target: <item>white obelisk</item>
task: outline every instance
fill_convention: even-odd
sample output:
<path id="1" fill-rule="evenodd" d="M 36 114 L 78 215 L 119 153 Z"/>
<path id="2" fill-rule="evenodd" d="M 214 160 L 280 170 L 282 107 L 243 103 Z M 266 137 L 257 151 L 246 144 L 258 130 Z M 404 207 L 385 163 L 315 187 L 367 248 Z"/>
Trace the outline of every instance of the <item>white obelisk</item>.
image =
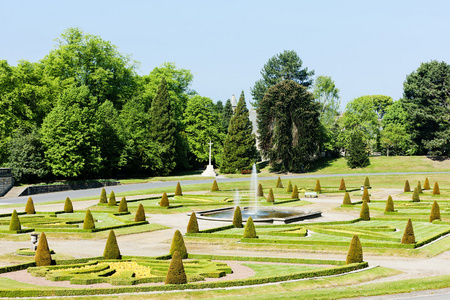
<path id="1" fill-rule="evenodd" d="M 209 146 L 209 164 L 208 164 L 206 169 L 205 170 L 201 175 L 203 176 L 214 177 L 218 175 L 215 173 L 213 165 L 211 163 L 211 149 L 212 143 L 210 139 Z"/>

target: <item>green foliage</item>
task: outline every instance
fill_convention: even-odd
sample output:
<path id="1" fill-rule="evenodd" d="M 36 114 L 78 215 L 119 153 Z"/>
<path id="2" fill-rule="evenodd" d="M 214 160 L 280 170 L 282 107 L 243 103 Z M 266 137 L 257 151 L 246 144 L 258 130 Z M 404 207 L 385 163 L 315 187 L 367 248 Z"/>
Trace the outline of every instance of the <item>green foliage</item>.
<path id="1" fill-rule="evenodd" d="M 186 248 L 183 237 L 180 231 L 178 230 L 176 230 L 174 234 L 170 250 L 170 254 L 173 256 L 176 250 L 180 255 L 182 259 L 184 259 L 188 257 L 187 249 Z"/>
<path id="2" fill-rule="evenodd" d="M 370 186 L 370 182 L 368 177 L 365 177 L 364 186 L 365 187 L 369 188 Z"/>
<path id="3" fill-rule="evenodd" d="M 128 210 L 127 201 L 125 197 L 122 197 L 120 202 L 119 205 L 118 212 L 128 212 Z"/>
<path id="4" fill-rule="evenodd" d="M 367 201 L 363 200 L 363 201 L 360 213 L 360 219 L 365 221 L 369 221 L 370 219 L 370 214 L 369 207 Z"/>
<path id="5" fill-rule="evenodd" d="M 393 212 L 394 210 L 394 205 L 392 197 L 389 195 L 386 203 L 385 212 Z"/>
<path id="6" fill-rule="evenodd" d="M 143 205 L 140 203 L 137 209 L 135 216 L 135 222 L 139 222 L 146 221 L 145 211 Z"/>
<path id="7" fill-rule="evenodd" d="M 13 210 L 11 217 L 9 228 L 10 231 L 17 231 L 21 230 L 21 226 L 19 218 L 16 210 Z"/>
<path id="8" fill-rule="evenodd" d="M 419 194 L 422 194 L 423 192 L 421 185 L 421 183 L 422 182 L 418 181 L 417 186 L 417 190 Z"/>
<path id="9" fill-rule="evenodd" d="M 403 244 L 415 244 L 415 237 L 413 228 L 412 224 L 411 219 L 409 219 L 405 228 L 405 229 L 401 242 Z"/>
<path id="10" fill-rule="evenodd" d="M 175 192 L 175 196 L 182 196 L 182 191 L 181 186 L 179 182 L 177 182 L 177 184 Z"/>
<path id="11" fill-rule="evenodd" d="M 212 186 L 211 191 L 219 191 L 219 188 L 216 180 L 214 180 Z"/>
<path id="12" fill-rule="evenodd" d="M 430 184 L 428 178 L 429 177 L 426 177 L 423 188 L 423 190 L 430 190 Z"/>
<path id="13" fill-rule="evenodd" d="M 367 187 L 364 187 L 362 198 L 362 200 L 368 202 L 366 203 L 370 203 L 370 199 L 369 194 Z"/>
<path id="14" fill-rule="evenodd" d="M 187 278 L 185 273 L 181 254 L 177 251 L 175 251 L 172 256 L 171 262 L 168 271 L 165 282 L 165 284 L 186 284 L 187 282 Z"/>
<path id="15" fill-rule="evenodd" d="M 221 121 L 222 127 L 224 132 L 227 132 L 231 120 L 233 116 L 233 112 L 232 105 L 230 99 L 228 99 L 225 104 L 222 111 L 221 117 Z"/>
<path id="16" fill-rule="evenodd" d="M 350 205 L 352 204 L 350 196 L 348 192 L 345 192 L 345 194 L 343 200 L 343 205 Z"/>
<path id="17" fill-rule="evenodd" d="M 293 187 L 291 182 L 289 179 L 288 186 L 286 192 L 289 193 L 291 193 L 293 191 Z"/>
<path id="18" fill-rule="evenodd" d="M 291 195 L 291 199 L 299 199 L 299 197 L 297 185 L 294 185 L 294 187 Z"/>
<path id="19" fill-rule="evenodd" d="M 317 178 L 316 183 L 314 190 L 316 192 L 321 192 L 321 187 L 319 179 L 318 180 Z"/>
<path id="20" fill-rule="evenodd" d="M 237 228 L 241 228 L 243 227 L 242 220 L 242 216 L 241 211 L 239 206 L 236 206 L 233 217 L 233 225 Z"/>
<path id="21" fill-rule="evenodd" d="M 363 139 L 363 135 L 360 130 L 356 130 L 351 134 L 350 139 L 348 150 L 347 164 L 351 168 L 364 168 L 370 164 L 369 157 L 369 153 L 366 148 L 366 145 Z"/>
<path id="22" fill-rule="evenodd" d="M 187 226 L 187 233 L 197 233 L 199 232 L 199 228 L 197 218 L 195 212 L 192 212 Z"/>
<path id="23" fill-rule="evenodd" d="M 408 180 L 406 180 L 405 183 L 404 188 L 404 192 L 410 192 L 411 190 L 410 189 L 410 185 Z"/>
<path id="24" fill-rule="evenodd" d="M 106 190 L 103 188 L 102 187 L 100 198 L 99 203 L 108 203 L 106 194 Z"/>
<path id="25" fill-rule="evenodd" d="M 27 201 L 26 207 L 25 208 L 25 212 L 28 214 L 34 214 L 36 213 L 33 200 L 32 201 L 32 197 L 29 197 Z"/>
<path id="26" fill-rule="evenodd" d="M 167 194 L 164 192 L 161 199 L 159 204 L 160 204 L 161 207 L 169 207 L 169 202 Z"/>
<path id="27" fill-rule="evenodd" d="M 344 178 L 341 178 L 339 189 L 340 190 L 346 191 L 346 187 L 345 183 Z"/>
<path id="28" fill-rule="evenodd" d="M 276 186 L 274 187 L 279 188 L 283 188 L 283 185 L 280 177 L 278 177 L 276 184 Z"/>
<path id="29" fill-rule="evenodd" d="M 411 138 L 409 134 L 405 125 L 395 124 L 386 124 L 381 132 L 380 144 L 383 149 L 385 149 L 388 156 L 391 154 L 396 155 L 403 155 L 412 153 L 413 147 L 411 147 Z"/>
<path id="30" fill-rule="evenodd" d="M 85 218 L 83 224 L 83 229 L 94 229 L 95 227 L 95 223 L 92 214 L 89 209 L 87 210 L 86 211 Z"/>
<path id="31" fill-rule="evenodd" d="M 113 230 L 111 230 L 108 236 L 103 255 L 104 259 L 121 259 L 121 255 L 120 251 L 115 234 Z"/>
<path id="32" fill-rule="evenodd" d="M 434 201 L 432 206 L 430 215 L 429 220 L 431 223 L 434 220 L 439 220 L 441 219 L 440 212 L 440 208 L 437 202 L 438 201 Z"/>
<path id="33" fill-rule="evenodd" d="M 413 194 L 412 195 L 412 202 L 420 202 L 420 200 L 419 193 L 417 187 L 414 190 Z"/>
<path id="34" fill-rule="evenodd" d="M 274 202 L 275 198 L 274 200 L 274 196 L 272 188 L 270 188 L 267 196 L 267 202 Z"/>
<path id="35" fill-rule="evenodd" d="M 319 103 L 321 108 L 320 113 L 320 120 L 326 129 L 330 129 L 334 124 L 339 113 L 340 107 L 340 102 L 339 89 L 337 89 L 333 80 L 328 76 L 318 76 L 316 79 L 313 92 L 315 101 Z"/>
<path id="36" fill-rule="evenodd" d="M 47 266 L 51 265 L 52 261 L 52 260 L 46 236 L 44 232 L 43 231 L 40 235 L 37 248 L 36 250 L 35 257 L 36 266 Z"/>
<path id="37" fill-rule="evenodd" d="M 71 201 L 69 197 L 66 197 L 65 203 L 64 206 L 64 212 L 67 213 L 73 213 L 73 206 Z"/>
<path id="38" fill-rule="evenodd" d="M 108 206 L 116 206 L 117 204 L 114 191 L 111 191 L 108 203 Z"/>
<path id="39" fill-rule="evenodd" d="M 257 238 L 257 237 L 254 224 L 252 217 L 249 217 L 247 220 L 244 230 L 243 238 Z"/>
<path id="40" fill-rule="evenodd" d="M 358 235 L 354 235 L 350 244 L 350 247 L 347 256 L 346 260 L 346 264 L 359 263 L 363 262 L 363 255 L 362 246 L 359 239 Z"/>
<path id="41" fill-rule="evenodd" d="M 440 195 L 440 191 L 438 183 L 439 182 L 435 182 L 434 187 L 432 193 L 434 195 Z"/>
<path id="42" fill-rule="evenodd" d="M 262 184 L 260 183 L 258 186 L 257 196 L 259 197 L 263 197 L 264 195 Z"/>

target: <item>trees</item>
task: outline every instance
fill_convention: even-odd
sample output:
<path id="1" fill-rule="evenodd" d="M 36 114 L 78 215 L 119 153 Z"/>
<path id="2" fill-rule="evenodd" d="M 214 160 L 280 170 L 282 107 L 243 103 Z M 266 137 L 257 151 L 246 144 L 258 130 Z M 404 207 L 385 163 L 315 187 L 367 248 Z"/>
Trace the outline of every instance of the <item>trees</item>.
<path id="1" fill-rule="evenodd" d="M 333 80 L 328 76 L 317 76 L 313 90 L 314 100 L 320 104 L 320 116 L 319 118 L 322 124 L 327 128 L 331 128 L 339 114 L 340 102 L 339 89 L 337 89 Z"/>
<path id="2" fill-rule="evenodd" d="M 359 130 L 355 130 L 352 134 L 350 138 L 350 142 L 348 150 L 347 165 L 351 168 L 361 168 L 365 167 L 370 164 L 369 157 L 369 152 L 366 147 L 363 137 L 363 133 Z"/>
<path id="3" fill-rule="evenodd" d="M 229 98 L 226 102 L 224 107 L 223 108 L 221 117 L 221 121 L 224 132 L 227 132 L 231 120 L 233 116 L 233 111 L 231 101 Z"/>
<path id="4" fill-rule="evenodd" d="M 261 71 L 262 79 L 258 80 L 251 89 L 251 94 L 253 98 L 252 106 L 256 109 L 258 108 L 266 93 L 269 88 L 285 80 L 291 80 L 306 87 L 306 88 L 312 85 L 313 79 L 310 77 L 314 75 L 314 71 L 308 71 L 308 68 L 302 68 L 303 63 L 296 52 L 293 50 L 286 50 L 269 59 Z"/>
<path id="5" fill-rule="evenodd" d="M 267 93 L 259 104 L 257 119 L 259 138 L 259 145 L 264 156 L 269 158 L 271 166 L 276 170 L 294 172 L 304 171 L 308 169 L 310 163 L 318 153 L 320 146 L 319 138 L 320 130 L 317 125 L 319 122 L 319 104 L 315 102 L 311 93 L 307 92 L 305 87 L 291 80 L 285 80 L 268 89 Z"/>

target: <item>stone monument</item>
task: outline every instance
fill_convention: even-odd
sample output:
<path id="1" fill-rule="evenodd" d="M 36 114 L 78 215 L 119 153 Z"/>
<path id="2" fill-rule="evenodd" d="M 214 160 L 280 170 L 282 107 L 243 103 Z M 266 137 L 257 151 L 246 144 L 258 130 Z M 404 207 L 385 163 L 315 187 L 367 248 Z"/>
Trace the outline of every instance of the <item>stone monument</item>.
<path id="1" fill-rule="evenodd" d="M 213 165 L 211 163 L 211 149 L 212 143 L 210 140 L 209 145 L 209 163 L 206 168 L 201 175 L 203 176 L 214 177 L 218 175 L 215 173 Z"/>

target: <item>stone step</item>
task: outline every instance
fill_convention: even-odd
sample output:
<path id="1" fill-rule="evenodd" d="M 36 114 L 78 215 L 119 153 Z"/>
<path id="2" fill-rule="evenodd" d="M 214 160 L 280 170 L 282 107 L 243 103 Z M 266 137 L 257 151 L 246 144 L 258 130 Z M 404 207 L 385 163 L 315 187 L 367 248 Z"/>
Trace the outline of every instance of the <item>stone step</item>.
<path id="1" fill-rule="evenodd" d="M 28 186 L 29 185 L 26 185 L 22 186 L 15 186 L 10 189 L 3 197 L 0 197 L 0 199 L 14 198 L 19 196 Z"/>

